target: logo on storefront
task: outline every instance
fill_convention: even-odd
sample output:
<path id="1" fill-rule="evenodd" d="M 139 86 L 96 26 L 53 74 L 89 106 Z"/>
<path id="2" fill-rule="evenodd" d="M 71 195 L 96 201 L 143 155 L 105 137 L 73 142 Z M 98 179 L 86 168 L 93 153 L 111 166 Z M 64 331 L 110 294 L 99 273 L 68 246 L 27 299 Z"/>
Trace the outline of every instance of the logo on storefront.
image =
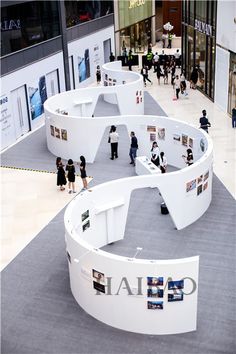
<path id="1" fill-rule="evenodd" d="M 212 36 L 212 26 L 203 22 L 199 20 L 195 19 L 195 29 L 202 33 L 203 33 L 209 36 Z"/>
<path id="2" fill-rule="evenodd" d="M 21 29 L 21 26 L 20 19 L 15 20 L 11 19 L 13 20 L 6 20 L 2 21 L 0 25 L 1 27 L 1 31 L 16 30 Z"/>
<path id="3" fill-rule="evenodd" d="M 129 9 L 133 9 L 133 8 L 141 6 L 145 4 L 145 0 L 130 0 L 129 3 Z"/>

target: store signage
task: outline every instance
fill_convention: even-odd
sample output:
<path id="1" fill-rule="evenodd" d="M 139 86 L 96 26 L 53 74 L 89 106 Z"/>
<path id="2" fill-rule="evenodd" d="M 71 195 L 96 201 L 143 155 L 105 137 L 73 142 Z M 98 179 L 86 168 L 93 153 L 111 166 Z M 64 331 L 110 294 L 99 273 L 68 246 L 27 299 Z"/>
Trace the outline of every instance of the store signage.
<path id="1" fill-rule="evenodd" d="M 133 9 L 133 8 L 141 6 L 145 4 L 145 0 L 130 0 L 129 3 L 129 9 Z"/>
<path id="2" fill-rule="evenodd" d="M 21 29 L 21 26 L 20 19 L 15 20 L 11 19 L 13 20 L 8 20 L 2 21 L 0 25 L 1 27 L 1 31 L 16 30 Z"/>
<path id="3" fill-rule="evenodd" d="M 209 36 L 212 36 L 212 26 L 203 22 L 199 20 L 195 19 L 195 29 L 202 33 L 203 33 Z"/>

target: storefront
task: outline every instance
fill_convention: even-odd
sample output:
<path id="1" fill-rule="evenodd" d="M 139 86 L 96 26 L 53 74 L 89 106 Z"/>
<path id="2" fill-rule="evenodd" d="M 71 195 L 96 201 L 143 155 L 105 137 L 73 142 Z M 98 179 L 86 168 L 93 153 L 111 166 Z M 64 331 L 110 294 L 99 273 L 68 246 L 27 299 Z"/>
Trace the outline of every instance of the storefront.
<path id="1" fill-rule="evenodd" d="M 147 48 L 149 43 L 153 43 L 155 36 L 155 11 L 154 2 L 151 0 L 133 0 L 129 1 L 116 1 L 114 5 L 117 11 L 115 11 L 118 15 L 115 21 L 116 52 L 117 55 L 122 55 L 126 47 L 127 53 L 131 49 L 135 53 L 141 53 L 148 49 Z"/>
<path id="2" fill-rule="evenodd" d="M 216 18 L 216 1 L 194 1 L 184 0 L 182 8 L 182 67 L 186 72 L 186 76 L 189 80 L 193 68 L 198 67 L 198 76 L 197 87 L 208 96 L 212 99 L 214 99 L 214 84 L 215 68 Z"/>
<path id="3" fill-rule="evenodd" d="M 236 54 L 231 52 L 230 55 L 229 77 L 228 94 L 228 113 L 231 114 L 232 114 L 232 109 L 236 107 Z"/>

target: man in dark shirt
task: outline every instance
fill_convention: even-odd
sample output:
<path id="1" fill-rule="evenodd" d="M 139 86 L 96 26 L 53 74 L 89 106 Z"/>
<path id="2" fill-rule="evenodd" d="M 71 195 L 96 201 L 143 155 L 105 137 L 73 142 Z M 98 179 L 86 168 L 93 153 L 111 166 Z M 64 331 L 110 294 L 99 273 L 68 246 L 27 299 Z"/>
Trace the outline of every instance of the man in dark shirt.
<path id="1" fill-rule="evenodd" d="M 132 131 L 130 134 L 131 139 L 131 143 L 129 155 L 131 159 L 130 165 L 131 164 L 133 164 L 135 167 L 135 160 L 137 153 L 138 146 L 138 142 L 134 132 Z"/>
<path id="2" fill-rule="evenodd" d="M 208 134 L 208 127 L 211 127 L 211 125 L 206 116 L 207 112 L 206 114 L 206 110 L 203 110 L 202 112 L 203 116 L 201 117 L 199 121 L 200 121 L 200 128 L 201 128 L 207 132 Z"/>

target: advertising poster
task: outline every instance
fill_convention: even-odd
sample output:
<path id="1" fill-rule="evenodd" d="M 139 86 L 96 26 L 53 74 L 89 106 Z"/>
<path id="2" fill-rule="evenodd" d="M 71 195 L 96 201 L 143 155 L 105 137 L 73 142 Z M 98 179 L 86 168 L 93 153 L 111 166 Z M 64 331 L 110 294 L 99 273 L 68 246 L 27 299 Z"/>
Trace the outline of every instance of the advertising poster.
<path id="1" fill-rule="evenodd" d="M 86 49 L 84 53 L 83 57 L 78 56 L 78 68 L 79 82 L 82 82 L 90 77 L 90 62 L 89 53 L 89 49 Z"/>
<path id="2" fill-rule="evenodd" d="M 47 98 L 46 81 L 45 76 L 41 76 L 38 81 L 34 86 L 28 87 L 28 91 L 30 104 L 31 118 L 33 120 L 40 116 L 44 113 L 44 109 L 43 105 Z"/>
<path id="3" fill-rule="evenodd" d="M 100 67 L 100 54 L 99 45 L 97 44 L 95 44 L 93 48 L 93 58 L 94 68 L 97 68 L 98 64 Z"/>
<path id="4" fill-rule="evenodd" d="M 0 97 L 1 111 L 1 150 L 3 149 L 13 142 L 15 137 L 14 136 L 14 127 L 12 123 L 12 117 L 11 113 L 9 109 L 9 99 L 7 95 L 3 95 Z"/>

